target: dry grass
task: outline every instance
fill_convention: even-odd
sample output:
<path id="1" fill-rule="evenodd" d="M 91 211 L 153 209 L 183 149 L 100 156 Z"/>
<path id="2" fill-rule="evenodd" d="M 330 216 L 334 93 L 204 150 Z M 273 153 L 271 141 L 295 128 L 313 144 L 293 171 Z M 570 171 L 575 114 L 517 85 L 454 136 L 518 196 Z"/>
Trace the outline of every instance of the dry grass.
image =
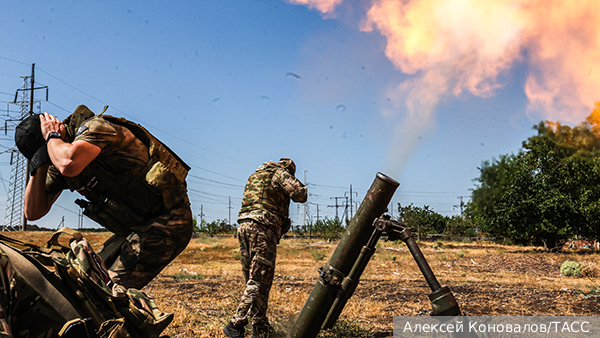
<path id="1" fill-rule="evenodd" d="M 486 243 L 446 243 L 439 249 L 433 249 L 433 243 L 421 242 L 420 247 L 441 284 L 449 286 L 464 312 L 469 315 L 514 316 L 548 315 L 553 316 L 600 315 L 598 270 L 600 255 L 588 251 L 555 253 L 548 253 L 539 248 L 497 245 Z M 193 239 L 185 251 L 143 290 L 155 299 L 163 311 L 176 313 L 175 319 L 165 332 L 172 337 L 224 337 L 221 330 L 234 312 L 243 287 L 237 240 L 230 236 L 204 237 Z M 415 262 L 402 242 L 381 242 L 363 275 L 354 295 L 345 307 L 341 319 L 370 333 L 371 337 L 392 337 L 392 316 L 426 316 L 431 308 L 428 298 L 429 290 Z M 302 308 L 317 279 L 317 269 L 326 262 L 337 244 L 301 239 L 283 239 L 278 248 L 276 275 L 270 295 L 269 317 L 279 332 L 285 332 Z M 560 276 L 560 266 L 566 260 L 584 262 L 584 277 L 577 278 Z M 85 234 L 96 249 L 108 234 Z M 31 241 L 49 237 L 48 233 L 27 233 L 26 238 Z M 9 233 L 17 237 L 23 233 Z"/>

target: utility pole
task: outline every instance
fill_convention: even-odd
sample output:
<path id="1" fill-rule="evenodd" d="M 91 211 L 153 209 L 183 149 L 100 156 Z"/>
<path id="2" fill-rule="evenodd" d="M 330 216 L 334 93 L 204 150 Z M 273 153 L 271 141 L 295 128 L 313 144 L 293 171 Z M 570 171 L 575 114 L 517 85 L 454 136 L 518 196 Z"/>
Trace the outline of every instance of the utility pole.
<path id="1" fill-rule="evenodd" d="M 308 199 L 306 202 L 301 204 L 301 215 L 298 216 L 302 218 L 302 222 L 303 227 L 305 227 L 307 218 L 309 218 L 309 208 Z M 307 170 L 304 170 L 303 173 L 303 183 L 306 187 L 307 183 L 307 179 L 306 176 Z"/>
<path id="2" fill-rule="evenodd" d="M 338 203 L 338 199 L 344 199 L 347 197 L 343 196 L 345 197 L 330 197 L 330 199 L 335 199 L 335 205 L 329 205 L 326 207 L 335 207 L 336 213 L 336 219 L 339 219 L 338 214 L 338 208 L 342 206 Z"/>
<path id="3" fill-rule="evenodd" d="M 204 215 L 203 210 L 203 206 L 201 203 L 201 212 L 199 216 L 200 216 L 200 225 L 204 224 L 203 223 L 203 217 Z"/>
<path id="4" fill-rule="evenodd" d="M 342 219 L 343 220 L 347 219 L 348 209 L 348 197 L 346 196 L 344 196 L 345 200 L 344 207 L 344 209 L 341 220 Z"/>
<path id="5" fill-rule="evenodd" d="M 469 196 L 459 196 L 457 197 L 460 201 L 461 202 L 457 205 L 455 205 L 454 204 L 453 209 L 460 208 L 460 215 L 462 218 L 463 214 L 463 206 L 464 206 L 463 202 L 463 198 L 467 197 Z"/>
<path id="6" fill-rule="evenodd" d="M 204 231 L 203 218 L 204 215 L 203 210 L 203 206 L 201 203 L 201 211 L 199 215 L 199 223 L 197 224 L 198 226 L 199 231 Z"/>
<path id="7" fill-rule="evenodd" d="M 29 178 L 28 166 L 28 162 L 15 146 L 5 152 L 11 153 L 11 173 L 4 224 L 2 230 L 5 231 L 8 224 L 10 230 L 15 230 L 20 227 L 22 230 L 26 230 L 27 222 L 24 213 L 24 195 L 25 187 Z M 19 118 L 15 119 L 9 119 L 6 121 L 18 122 L 10 126 L 6 122 L 4 129 L 6 134 L 9 129 L 13 130 L 15 126 L 28 116 L 33 114 L 34 99 L 34 91 L 38 89 L 46 89 L 46 102 L 48 99 L 48 87 L 46 86 L 35 88 L 35 64 L 32 64 L 31 76 L 21 76 L 23 79 L 23 88 L 16 89 L 14 101 L 10 103 L 20 106 Z M 22 97 L 18 100 L 20 91 Z"/>
<path id="8" fill-rule="evenodd" d="M 78 212 L 78 225 L 77 229 L 79 230 L 83 228 L 83 214 L 81 209 L 79 209 Z M 63 215 L 63 219 L 64 221 L 64 217 Z"/>
<path id="9" fill-rule="evenodd" d="M 62 229 L 60 228 L 64 227 L 64 224 L 65 218 L 63 215 L 61 221 L 57 227 L 57 230 Z"/>
<path id="10" fill-rule="evenodd" d="M 309 219 L 310 219 L 310 206 L 308 200 L 308 196 L 310 196 L 311 195 L 307 193 L 307 200 L 304 204 L 303 202 L 304 210 L 304 227 L 306 224 L 306 220 Z M 303 175 L 303 184 L 306 186 L 308 186 L 307 177 L 307 170 L 304 170 Z"/>
<path id="11" fill-rule="evenodd" d="M 316 205 L 317 209 L 317 221 L 315 222 L 319 222 L 319 206 L 318 204 Z M 309 236 L 309 238 L 312 238 L 312 223 L 311 225 Z"/>
<path id="12" fill-rule="evenodd" d="M 350 200 L 349 204 L 350 208 L 350 219 L 354 218 L 353 217 L 353 194 L 357 194 L 355 195 L 357 196 L 359 195 L 355 192 L 353 193 L 352 186 L 352 184 L 350 184 L 350 190 L 349 195 Z"/>
<path id="13" fill-rule="evenodd" d="M 231 198 L 229 195 L 229 207 L 228 205 L 229 213 L 229 224 L 231 227 L 231 208 L 232 210 L 231 203 Z"/>

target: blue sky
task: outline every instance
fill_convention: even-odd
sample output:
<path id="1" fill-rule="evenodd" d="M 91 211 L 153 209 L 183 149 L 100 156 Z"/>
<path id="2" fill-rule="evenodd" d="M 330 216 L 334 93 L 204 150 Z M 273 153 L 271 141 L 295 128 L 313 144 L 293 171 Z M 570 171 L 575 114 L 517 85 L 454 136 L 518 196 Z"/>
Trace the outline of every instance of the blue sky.
<path id="1" fill-rule="evenodd" d="M 386 56 L 387 37 L 376 30 L 360 30 L 360 22 L 365 18 L 365 1 L 352 1 L 336 15 L 327 15 L 309 7 L 276 0 L 219 1 L 4 1 L 0 18 L 0 108 L 5 119 L 6 109 L 17 111 L 18 107 L 9 103 L 34 63 L 36 85 L 49 87 L 48 103 L 44 91 L 36 91 L 36 100 L 42 100 L 41 109 L 64 119 L 80 104 L 85 104 L 98 114 L 108 104 L 107 114 L 122 116 L 139 123 L 172 148 L 192 167 L 188 180 L 193 212 L 197 218 L 202 209 L 206 220 L 236 218 L 246 178 L 263 162 L 289 156 L 297 163 L 297 177 L 309 183 L 309 210 L 312 217 L 335 217 L 335 197 L 349 197 L 351 184 L 355 202 L 360 202 L 379 170 L 402 183 L 392 201 L 403 204 L 428 205 L 435 211 L 448 216 L 461 213 L 455 205 L 468 199 L 482 161 L 519 150 L 522 141 L 535 134 L 531 127 L 546 116 L 529 112 L 524 87 L 529 66 L 525 60 L 516 60 L 493 79 L 501 85 L 485 98 L 466 91 L 457 96 L 442 92 L 431 116 L 409 142 L 403 135 L 410 126 L 406 108 L 394 98 L 390 99 L 390 90 L 414 76 L 404 72 Z M 66 226 L 77 227 L 78 207 L 73 203 L 76 193 L 64 192 L 49 215 L 34 223 L 56 228 L 64 215 Z M 0 188 L 0 213 L 4 213 L 10 169 L 10 155 L 0 153 L 0 166 L 3 184 Z M 12 132 L 0 138 L 1 152 L 13 146 Z M 398 156 L 394 149 L 403 142 L 411 148 Z M 299 209 L 293 204 L 290 215 L 297 224 Z M 83 225 L 95 226 L 89 219 Z"/>

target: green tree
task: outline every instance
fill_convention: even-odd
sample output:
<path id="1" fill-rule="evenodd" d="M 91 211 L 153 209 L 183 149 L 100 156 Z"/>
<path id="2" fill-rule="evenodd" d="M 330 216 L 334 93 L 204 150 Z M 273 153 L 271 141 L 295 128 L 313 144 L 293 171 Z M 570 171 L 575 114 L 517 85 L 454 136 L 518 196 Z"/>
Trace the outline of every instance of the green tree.
<path id="1" fill-rule="evenodd" d="M 318 220 L 313 226 L 313 235 L 321 236 L 327 241 L 335 240 L 341 238 L 343 232 L 345 228 L 342 223 L 340 219 L 336 217 L 332 219 L 326 217 L 326 218 L 322 220 Z"/>
<path id="2" fill-rule="evenodd" d="M 404 207 L 398 202 L 398 211 L 399 213 L 398 220 L 402 222 L 411 228 L 417 230 L 419 236 L 430 234 L 440 234 L 444 232 L 446 228 L 446 224 L 449 218 L 433 211 L 428 205 L 421 207 L 416 206 L 412 203 L 409 205 Z"/>
<path id="3" fill-rule="evenodd" d="M 472 220 L 458 215 L 455 215 L 448 218 L 446 224 L 446 230 L 443 234 L 454 237 L 475 237 L 478 235 L 474 227 Z"/>
<path id="4" fill-rule="evenodd" d="M 219 219 L 208 222 L 203 218 L 201 224 L 196 225 L 197 220 L 194 220 L 194 231 L 204 233 L 210 235 L 211 237 L 217 234 L 230 234 L 235 233 L 236 229 L 233 225 L 229 224 L 226 219 L 219 220 Z"/>
<path id="5" fill-rule="evenodd" d="M 600 233 L 599 221 L 600 217 L 600 159 L 600 135 L 596 117 L 600 115 L 600 109 L 598 106 L 586 121 L 575 127 L 564 126 L 559 123 L 542 122 L 534 127 L 539 133 L 524 141 L 522 149 L 515 155 L 505 155 L 491 162 L 484 162 L 480 168 L 480 174 L 470 202 L 465 213 L 485 231 L 494 235 L 507 237 L 519 243 L 544 243 L 550 247 L 554 247 L 564 240 L 575 235 L 586 237 L 597 237 Z"/>

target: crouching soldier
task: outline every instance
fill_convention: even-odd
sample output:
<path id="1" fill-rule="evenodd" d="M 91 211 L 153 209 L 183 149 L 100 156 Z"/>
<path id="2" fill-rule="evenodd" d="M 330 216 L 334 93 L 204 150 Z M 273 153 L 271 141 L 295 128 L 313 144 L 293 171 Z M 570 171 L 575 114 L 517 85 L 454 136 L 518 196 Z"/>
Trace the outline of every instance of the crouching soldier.
<path id="1" fill-rule="evenodd" d="M 98 252 L 104 257 L 111 280 L 127 288 L 141 289 L 151 281 L 164 267 L 181 253 L 191 238 L 193 226 L 185 179 L 189 168 L 179 157 L 142 127 L 124 119 L 101 114 L 96 115 L 84 105 L 79 105 L 75 111 L 62 122 L 48 113 L 31 115 L 16 127 L 15 141 L 22 154 L 29 159 L 31 179 L 27 183 L 25 195 L 25 215 L 28 220 L 36 220 L 46 215 L 63 190 L 68 189 L 80 193 L 84 198 L 75 202 L 83 208 L 84 214 L 114 233 Z"/>

